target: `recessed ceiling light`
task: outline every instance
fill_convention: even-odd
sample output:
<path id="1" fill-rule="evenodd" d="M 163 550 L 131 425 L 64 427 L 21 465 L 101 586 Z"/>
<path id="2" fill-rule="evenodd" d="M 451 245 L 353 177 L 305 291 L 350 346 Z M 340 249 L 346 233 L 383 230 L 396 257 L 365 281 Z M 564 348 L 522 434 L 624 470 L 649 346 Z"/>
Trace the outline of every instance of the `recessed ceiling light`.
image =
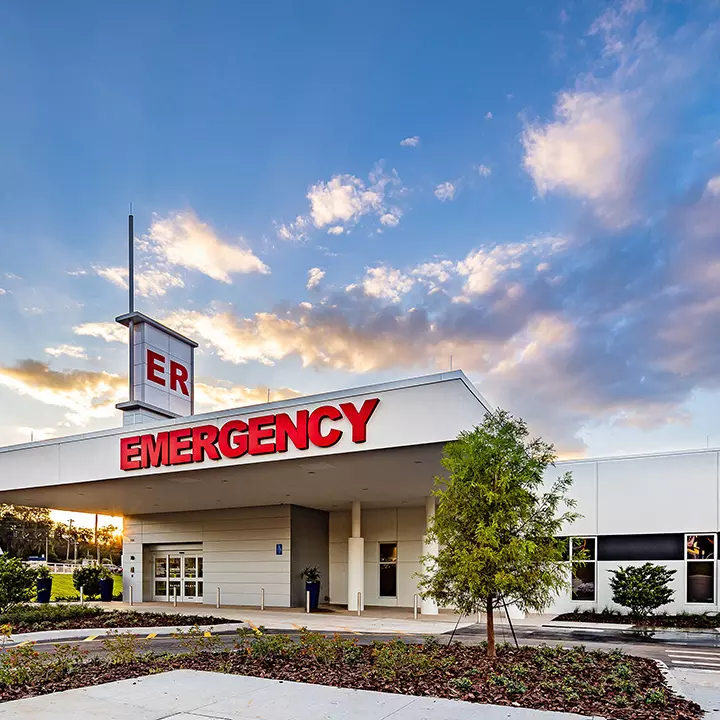
<path id="1" fill-rule="evenodd" d="M 286 494 L 285 497 L 290 497 L 290 494 Z"/>
<path id="2" fill-rule="evenodd" d="M 422 464 L 422 461 L 418 460 L 416 460 L 415 459 L 414 464 Z"/>
<path id="3" fill-rule="evenodd" d="M 313 471 L 308 471 L 307 475 L 308 474 L 315 474 L 315 472 Z"/>
<path id="4" fill-rule="evenodd" d="M 362 488 L 363 491 L 367 491 L 369 489 L 367 488 Z"/>

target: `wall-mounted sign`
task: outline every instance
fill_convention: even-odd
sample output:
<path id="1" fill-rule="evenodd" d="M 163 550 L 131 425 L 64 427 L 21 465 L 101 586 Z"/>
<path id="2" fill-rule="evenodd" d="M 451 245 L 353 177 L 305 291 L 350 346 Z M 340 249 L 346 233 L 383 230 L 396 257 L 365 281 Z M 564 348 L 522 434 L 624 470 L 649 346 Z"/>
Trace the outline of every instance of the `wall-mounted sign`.
<path id="1" fill-rule="evenodd" d="M 283 545 L 279 543 L 277 544 L 276 545 L 276 556 L 281 556 L 283 553 Z"/>
<path id="2" fill-rule="evenodd" d="M 132 341 L 131 352 L 132 364 L 130 400 L 116 406 L 125 411 L 146 410 L 164 417 L 177 417 L 193 415 L 194 350 L 196 343 L 141 313 L 135 312 L 117 318 L 118 322 L 132 328 Z"/>
<path id="3" fill-rule="evenodd" d="M 122 438 L 120 442 L 120 468 L 125 471 L 164 466 L 171 466 L 230 458 L 238 458 L 245 455 L 262 455 L 286 452 L 291 445 L 300 450 L 307 450 L 311 445 L 321 448 L 328 448 L 338 443 L 345 433 L 349 433 L 353 443 L 365 443 L 367 436 L 367 425 L 379 402 L 378 398 L 366 399 L 359 408 L 352 402 L 321 406 L 313 410 L 301 409 L 294 413 L 294 417 L 285 412 L 251 417 L 246 420 L 231 420 L 220 426 L 204 425 Z"/>

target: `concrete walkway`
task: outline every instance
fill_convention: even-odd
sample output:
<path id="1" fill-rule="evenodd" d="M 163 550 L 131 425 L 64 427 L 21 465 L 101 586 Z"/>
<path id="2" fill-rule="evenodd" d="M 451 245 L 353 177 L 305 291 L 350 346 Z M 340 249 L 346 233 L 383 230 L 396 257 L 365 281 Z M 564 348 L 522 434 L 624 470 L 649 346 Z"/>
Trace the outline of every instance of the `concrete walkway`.
<path id="1" fill-rule="evenodd" d="M 339 688 L 199 671 L 179 670 L 171 672 L 15 701 L 0 705 L 0 719 L 5 720 L 79 720 L 96 717 L 105 720 L 382 720 L 388 718 L 395 720 L 576 720 L 585 716 L 525 709 Z"/>

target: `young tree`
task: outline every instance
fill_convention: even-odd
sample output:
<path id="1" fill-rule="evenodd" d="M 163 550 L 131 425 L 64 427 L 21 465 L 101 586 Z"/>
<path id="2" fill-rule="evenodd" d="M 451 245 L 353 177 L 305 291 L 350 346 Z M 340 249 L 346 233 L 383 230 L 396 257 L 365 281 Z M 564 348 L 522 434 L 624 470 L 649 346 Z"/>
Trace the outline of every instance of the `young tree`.
<path id="1" fill-rule="evenodd" d="M 657 565 L 649 562 L 639 566 L 631 566 L 611 571 L 610 585 L 613 592 L 613 601 L 618 604 L 629 608 L 631 615 L 644 619 L 648 618 L 655 610 L 671 601 L 675 593 L 668 585 L 677 571 L 661 565 Z"/>
<path id="2" fill-rule="evenodd" d="M 549 604 L 554 594 L 568 586 L 569 578 L 566 566 L 561 562 L 567 541 L 557 539 L 565 526 L 580 516 L 570 510 L 576 503 L 565 495 L 572 483 L 571 473 L 564 473 L 543 493 L 544 472 L 556 459 L 553 446 L 538 439 L 530 440 L 526 423 L 499 409 L 487 415 L 482 425 L 469 432 L 461 432 L 457 440 L 446 445 L 442 462 L 450 477 L 436 477 L 434 494 L 438 499 L 436 514 L 428 533 L 429 539 L 439 543 L 438 556 L 423 556 L 424 571 L 419 582 L 422 594 L 445 606 L 454 606 L 463 616 L 485 611 L 487 619 L 488 655 L 495 656 L 493 611 L 507 603 L 514 603 L 523 610 L 541 611 Z"/>

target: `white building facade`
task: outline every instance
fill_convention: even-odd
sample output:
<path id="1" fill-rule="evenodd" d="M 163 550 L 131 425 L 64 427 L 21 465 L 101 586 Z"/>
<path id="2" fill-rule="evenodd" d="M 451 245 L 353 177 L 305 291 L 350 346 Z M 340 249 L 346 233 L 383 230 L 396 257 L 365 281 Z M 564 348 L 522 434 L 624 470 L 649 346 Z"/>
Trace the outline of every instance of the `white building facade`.
<path id="1" fill-rule="evenodd" d="M 301 572 L 308 565 L 320 568 L 322 601 L 355 609 L 359 606 L 413 607 L 421 556 L 437 550 L 424 539 L 427 523 L 434 513 L 433 480 L 444 471 L 440 463 L 444 444 L 482 421 L 490 406 L 461 371 L 440 374 L 201 415 L 161 418 L 137 401 L 122 428 L 0 449 L 0 502 L 124 516 L 124 594 L 137 602 L 171 600 L 215 604 L 219 591 L 222 604 L 258 606 L 262 596 L 267 607 L 302 607 L 306 597 Z M 567 470 L 573 473 L 572 492 L 582 518 L 565 530 L 569 538 L 568 570 L 572 588 L 554 603 L 554 612 L 612 607 L 608 570 L 651 560 L 675 569 L 673 611 L 718 610 L 717 534 L 720 529 L 720 458 L 718 450 L 703 451 L 562 462 L 548 474 L 548 480 Z M 590 558 L 583 566 L 572 564 L 572 547 L 585 549 Z M 432 602 L 422 602 L 422 613 L 438 612 Z"/>

